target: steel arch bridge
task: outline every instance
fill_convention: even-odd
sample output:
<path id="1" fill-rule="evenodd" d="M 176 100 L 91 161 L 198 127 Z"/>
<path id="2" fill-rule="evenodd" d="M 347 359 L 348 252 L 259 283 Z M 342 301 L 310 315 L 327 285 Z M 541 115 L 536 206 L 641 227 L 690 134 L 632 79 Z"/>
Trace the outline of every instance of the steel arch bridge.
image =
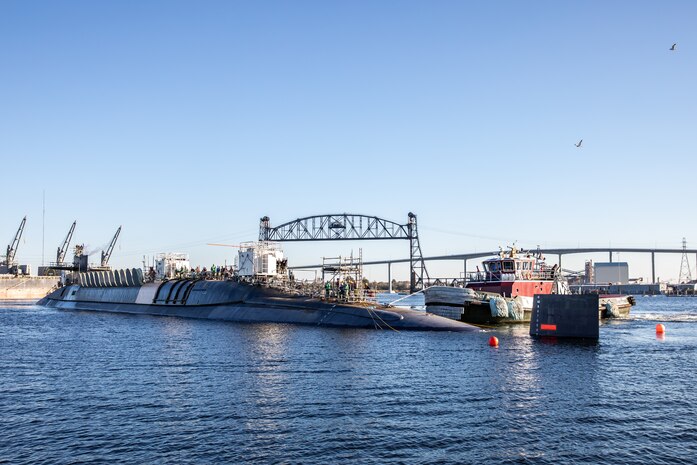
<path id="1" fill-rule="evenodd" d="M 410 212 L 407 223 L 402 224 L 374 216 L 347 213 L 310 216 L 293 220 L 275 227 L 271 226 L 269 216 L 264 216 L 260 221 L 259 240 L 280 242 L 297 241 L 356 240 L 408 240 L 410 245 L 410 289 L 412 293 L 424 286 L 424 279 L 429 279 L 419 242 L 416 215 Z"/>

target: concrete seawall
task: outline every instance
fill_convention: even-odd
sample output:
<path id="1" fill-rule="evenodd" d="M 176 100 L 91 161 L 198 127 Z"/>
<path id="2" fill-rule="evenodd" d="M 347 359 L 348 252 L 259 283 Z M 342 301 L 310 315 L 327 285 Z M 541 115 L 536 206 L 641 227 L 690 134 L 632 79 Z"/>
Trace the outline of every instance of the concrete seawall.
<path id="1" fill-rule="evenodd" d="M 11 300 L 34 299 L 39 299 L 45 296 L 58 284 L 59 280 L 57 277 L 16 276 L 13 275 L 5 276 L 0 275 L 0 300 Z"/>

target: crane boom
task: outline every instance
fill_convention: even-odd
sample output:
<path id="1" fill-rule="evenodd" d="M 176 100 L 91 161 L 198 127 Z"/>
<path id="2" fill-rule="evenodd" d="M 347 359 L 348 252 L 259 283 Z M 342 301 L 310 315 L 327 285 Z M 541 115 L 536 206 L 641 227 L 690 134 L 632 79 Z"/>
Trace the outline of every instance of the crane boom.
<path id="1" fill-rule="evenodd" d="M 20 225 L 12 242 L 7 248 L 6 260 L 6 264 L 9 268 L 13 265 L 15 258 L 20 239 L 23 233 L 26 222 L 26 215 L 21 222 Z"/>
<path id="2" fill-rule="evenodd" d="M 56 263 L 59 264 L 63 263 L 65 256 L 67 249 L 68 251 L 69 244 L 72 238 L 76 225 L 76 221 L 74 221 L 61 247 L 58 248 L 57 253 Z"/>
<path id="3" fill-rule="evenodd" d="M 108 267 L 108 262 L 112 253 L 117 240 L 121 230 L 121 226 L 120 225 L 106 251 L 102 251 L 101 260 L 101 267 Z"/>

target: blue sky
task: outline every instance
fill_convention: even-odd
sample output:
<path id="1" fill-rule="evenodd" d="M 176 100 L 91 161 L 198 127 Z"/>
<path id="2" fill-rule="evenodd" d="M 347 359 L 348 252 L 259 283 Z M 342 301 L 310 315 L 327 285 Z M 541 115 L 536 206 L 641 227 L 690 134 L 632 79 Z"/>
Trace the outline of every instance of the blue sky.
<path id="1" fill-rule="evenodd" d="M 46 191 L 46 261 L 50 261 L 73 219 L 78 221 L 75 238 L 96 250 L 108 243 L 118 225 L 123 225 L 122 237 L 112 259 L 115 266 L 137 266 L 144 255 L 166 250 L 190 252 L 193 262 L 209 265 L 231 259 L 232 250 L 205 246 L 210 241 L 235 243 L 256 238 L 259 218 L 268 214 L 275 224 L 311 214 L 357 212 L 405 222 L 408 211 L 417 213 L 425 255 L 495 249 L 516 240 L 523 246 L 582 246 L 609 245 L 679 247 L 682 236 L 697 247 L 697 220 L 693 214 L 697 83 L 697 5 L 693 2 L 158 2 L 4 2 L 0 3 L 0 150 L 3 184 L 0 244 L 10 241 L 23 214 L 29 219 L 19 258 L 36 266 L 41 262 L 42 190 Z M 322 256 L 362 251 L 366 259 L 399 258 L 408 254 L 406 243 L 336 242 L 284 246 L 294 264 L 315 263 Z M 680 257 L 658 257 L 659 277 L 678 276 Z M 649 258 L 625 256 L 632 276 L 649 276 Z M 432 274 L 457 274 L 462 264 L 435 264 Z M 564 264 L 581 269 L 583 257 L 569 258 Z M 380 278 L 383 270 L 368 270 L 372 278 Z M 581 150 L 572 145 L 583 137 Z"/>

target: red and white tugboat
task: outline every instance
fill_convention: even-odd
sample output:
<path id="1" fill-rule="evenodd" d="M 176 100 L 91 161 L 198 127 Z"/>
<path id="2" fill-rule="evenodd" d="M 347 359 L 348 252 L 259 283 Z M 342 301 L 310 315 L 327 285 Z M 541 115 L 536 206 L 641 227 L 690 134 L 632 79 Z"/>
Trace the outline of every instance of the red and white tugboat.
<path id="1" fill-rule="evenodd" d="M 424 291 L 426 308 L 428 312 L 473 324 L 487 325 L 513 323 L 526 323 L 530 321 L 534 294 L 569 294 L 568 285 L 557 265 L 549 267 L 539 252 L 522 252 L 511 246 L 507 251 L 502 251 L 496 256 L 482 262 L 483 270 L 468 274 L 465 287 L 431 286 Z M 600 295 L 600 318 L 627 317 L 634 302 L 633 296 L 613 295 Z"/>

